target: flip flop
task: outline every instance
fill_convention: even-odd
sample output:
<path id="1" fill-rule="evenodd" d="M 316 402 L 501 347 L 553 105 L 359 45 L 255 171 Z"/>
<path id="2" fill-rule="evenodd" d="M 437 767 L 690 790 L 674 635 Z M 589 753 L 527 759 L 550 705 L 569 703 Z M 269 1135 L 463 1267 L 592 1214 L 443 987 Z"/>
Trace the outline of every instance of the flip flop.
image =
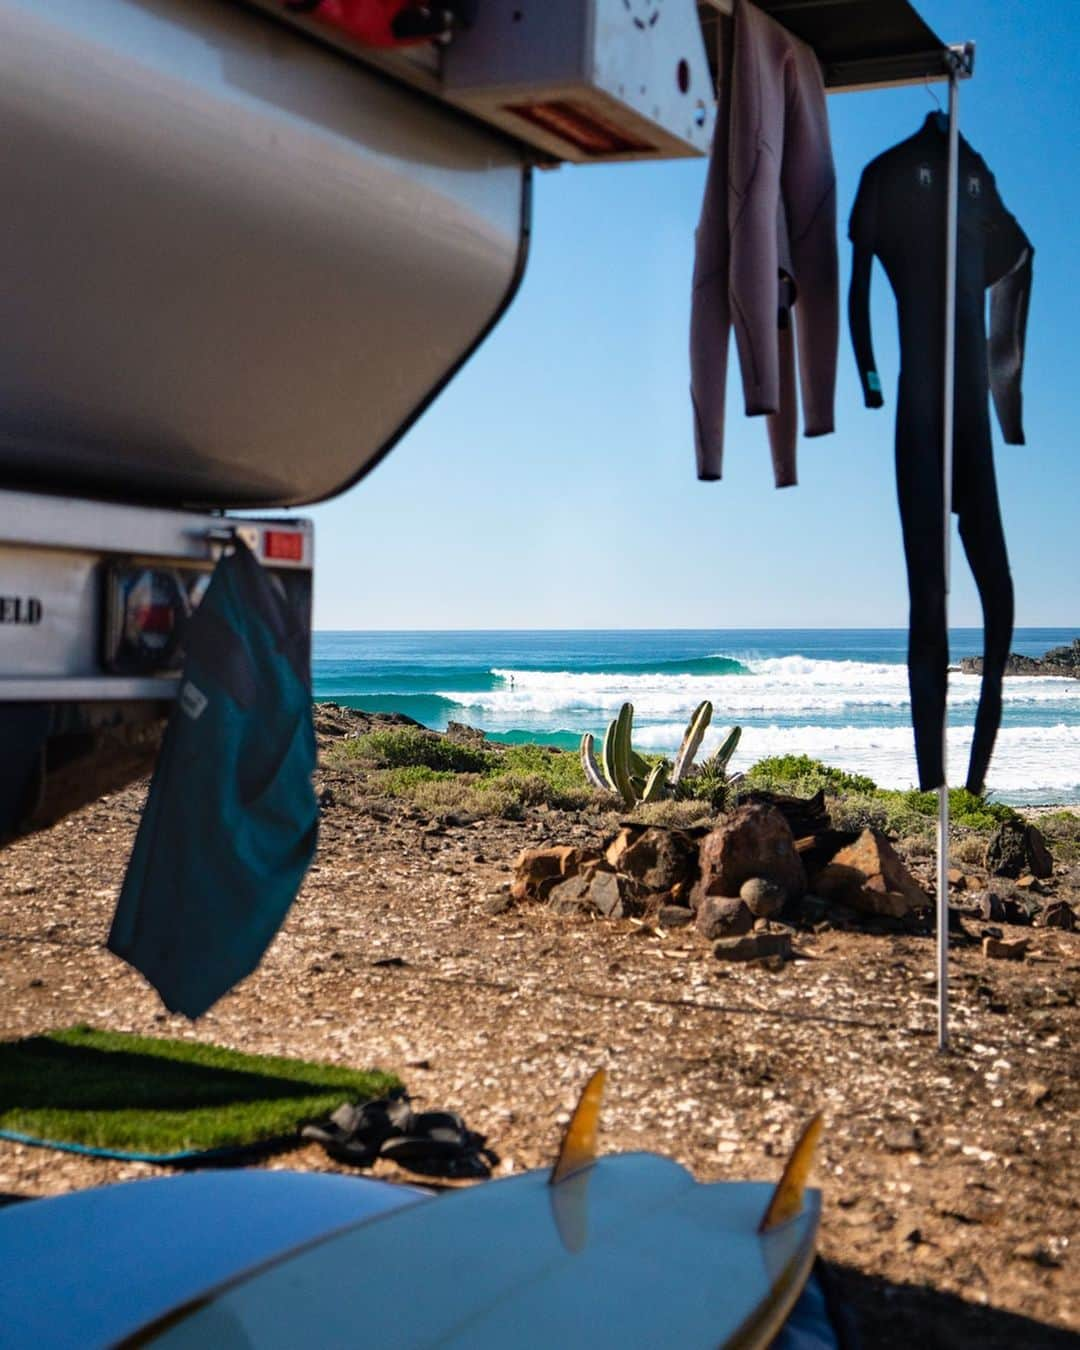
<path id="1" fill-rule="evenodd" d="M 305 1125 L 300 1132 L 303 1138 L 321 1143 L 333 1158 L 356 1166 L 367 1167 L 373 1164 L 386 1140 L 407 1130 L 413 1117 L 407 1094 L 401 1093 L 360 1104 L 346 1103 L 334 1111 L 327 1122 Z"/>
<path id="2" fill-rule="evenodd" d="M 406 1133 L 387 1138 L 380 1151 L 380 1155 L 418 1174 L 457 1179 L 489 1177 L 497 1156 L 486 1144 L 485 1136 L 468 1129 L 460 1115 L 447 1111 L 428 1111 L 414 1115 Z"/>
<path id="3" fill-rule="evenodd" d="M 459 1179 L 488 1177 L 498 1156 L 485 1146 L 485 1137 L 468 1129 L 459 1113 L 447 1111 L 412 1112 L 407 1094 L 403 1093 L 359 1105 L 346 1104 L 336 1110 L 326 1122 L 304 1126 L 300 1136 L 322 1144 L 332 1158 L 357 1167 L 370 1167 L 378 1157 L 385 1157 L 418 1174 Z"/>

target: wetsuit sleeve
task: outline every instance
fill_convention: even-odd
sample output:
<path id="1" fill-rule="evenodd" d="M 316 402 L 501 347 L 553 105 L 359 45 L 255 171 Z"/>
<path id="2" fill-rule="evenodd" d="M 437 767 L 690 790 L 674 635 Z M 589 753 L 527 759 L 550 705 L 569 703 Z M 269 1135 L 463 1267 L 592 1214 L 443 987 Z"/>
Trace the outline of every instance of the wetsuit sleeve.
<path id="1" fill-rule="evenodd" d="M 849 236 L 853 245 L 853 264 L 848 300 L 849 324 L 866 407 L 879 408 L 884 402 L 873 351 L 870 315 L 870 287 L 876 236 L 877 194 L 876 179 L 871 166 L 864 171 L 849 223 Z"/>
<path id="2" fill-rule="evenodd" d="M 995 407 L 1005 442 L 1016 446 L 1025 444 L 1022 420 L 1022 376 L 1027 322 L 1033 273 L 1033 248 L 1018 223 L 1001 202 L 992 175 L 987 174 L 990 198 L 988 219 L 987 280 L 990 291 L 990 320 L 988 338 L 989 381 Z"/>

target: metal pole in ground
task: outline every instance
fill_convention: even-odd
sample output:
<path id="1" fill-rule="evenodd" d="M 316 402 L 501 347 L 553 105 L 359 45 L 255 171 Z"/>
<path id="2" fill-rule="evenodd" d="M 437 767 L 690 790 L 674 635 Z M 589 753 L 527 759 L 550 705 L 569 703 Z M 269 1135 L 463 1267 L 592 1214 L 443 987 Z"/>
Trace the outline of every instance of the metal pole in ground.
<path id="1" fill-rule="evenodd" d="M 949 83 L 948 168 L 947 181 L 943 453 L 943 554 L 945 597 L 945 625 L 947 642 L 951 562 L 951 534 L 956 344 L 957 234 L 958 210 L 958 106 L 959 72 L 955 62 L 950 66 Z M 943 762 L 944 780 L 939 789 L 937 905 L 938 1047 L 942 1052 L 948 1048 L 948 956 L 949 944 L 948 919 L 949 817 L 947 739 L 948 713 L 946 698 L 943 734 Z"/>

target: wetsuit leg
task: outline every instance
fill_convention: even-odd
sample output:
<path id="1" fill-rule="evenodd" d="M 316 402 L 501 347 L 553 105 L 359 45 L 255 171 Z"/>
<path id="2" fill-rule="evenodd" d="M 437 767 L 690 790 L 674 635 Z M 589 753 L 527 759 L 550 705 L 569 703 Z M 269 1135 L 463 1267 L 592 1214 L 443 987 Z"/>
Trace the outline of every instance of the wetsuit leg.
<path id="1" fill-rule="evenodd" d="M 931 791 L 944 783 L 944 728 L 948 656 L 943 531 L 943 500 L 940 445 L 941 399 L 933 394 L 933 367 L 927 379 L 916 373 L 901 380 L 897 427 L 896 454 L 897 485 L 910 598 L 908 665 L 919 787 Z"/>
<path id="2" fill-rule="evenodd" d="M 979 592 L 984 622 L 984 665 L 966 786 L 971 793 L 982 793 L 1002 713 L 1002 681 L 1011 643 L 1014 615 L 1014 594 L 1000 512 L 987 421 L 984 442 L 976 447 L 968 462 L 961 460 L 957 465 L 965 480 L 957 483 L 960 536 Z"/>

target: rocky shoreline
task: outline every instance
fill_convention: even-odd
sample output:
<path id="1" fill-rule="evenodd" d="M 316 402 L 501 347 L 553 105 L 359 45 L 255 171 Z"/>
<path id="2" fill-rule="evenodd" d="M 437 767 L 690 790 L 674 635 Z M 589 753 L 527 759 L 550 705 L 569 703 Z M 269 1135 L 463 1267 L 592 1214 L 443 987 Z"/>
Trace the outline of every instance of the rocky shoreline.
<path id="1" fill-rule="evenodd" d="M 1080 679 L 1080 638 L 1076 638 L 1068 645 L 1050 649 L 1040 658 L 1033 658 L 1014 653 L 1009 654 L 1004 673 L 1009 676 L 1030 676 Z M 959 669 L 962 673 L 980 675 L 983 671 L 983 659 L 979 657 L 967 657 L 960 661 Z"/>

